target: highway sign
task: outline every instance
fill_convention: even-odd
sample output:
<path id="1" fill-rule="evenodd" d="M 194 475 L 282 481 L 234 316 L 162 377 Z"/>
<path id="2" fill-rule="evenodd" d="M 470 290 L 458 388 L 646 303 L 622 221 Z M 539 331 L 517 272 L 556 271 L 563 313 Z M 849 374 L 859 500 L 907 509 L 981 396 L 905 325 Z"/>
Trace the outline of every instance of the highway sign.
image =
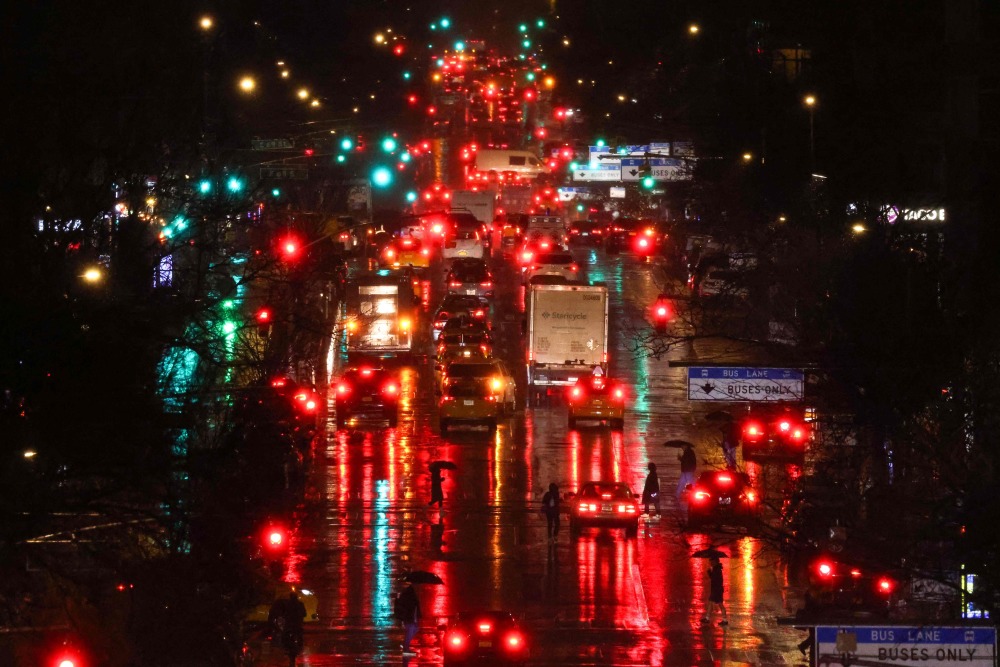
<path id="1" fill-rule="evenodd" d="M 276 139 L 252 139 L 251 144 L 252 150 L 261 151 L 273 150 L 290 149 L 294 147 L 294 143 L 291 139 L 281 138 Z"/>
<path id="2" fill-rule="evenodd" d="M 992 627 L 877 626 L 817 626 L 815 635 L 816 665 L 878 665 L 885 667 L 919 664 L 923 667 L 966 667 L 970 664 L 991 667 L 995 664 L 996 646 L 996 629 Z"/>
<path id="3" fill-rule="evenodd" d="M 688 372 L 688 400 L 697 401 L 737 401 L 742 402 L 795 401 L 802 400 L 804 393 L 804 372 L 794 369 L 743 367 L 689 367 Z"/>
<path id="4" fill-rule="evenodd" d="M 683 161 L 676 158 L 649 158 L 648 163 L 650 168 L 649 174 L 654 180 L 663 181 L 670 181 L 689 180 L 691 176 Z M 647 162 L 639 158 L 623 158 L 621 162 L 622 170 L 622 181 L 636 181 L 645 178 L 641 168 Z"/>
<path id="5" fill-rule="evenodd" d="M 304 180 L 308 179 L 309 172 L 307 168 L 299 167 L 277 166 L 264 166 L 260 168 L 260 179 L 283 180 Z"/>
<path id="6" fill-rule="evenodd" d="M 621 181 L 621 169 L 588 169 L 577 169 L 572 172 L 574 181 L 611 181 L 616 182 Z"/>

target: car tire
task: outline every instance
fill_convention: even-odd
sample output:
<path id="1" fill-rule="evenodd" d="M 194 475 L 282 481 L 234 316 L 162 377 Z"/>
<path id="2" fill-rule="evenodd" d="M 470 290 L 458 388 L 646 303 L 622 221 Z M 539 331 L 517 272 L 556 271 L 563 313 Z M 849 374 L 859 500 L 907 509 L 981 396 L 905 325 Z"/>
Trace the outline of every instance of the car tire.
<path id="1" fill-rule="evenodd" d="M 638 519 L 632 524 L 625 528 L 625 534 L 627 538 L 636 538 L 638 534 Z"/>
<path id="2" fill-rule="evenodd" d="M 575 417 L 571 416 L 569 416 L 567 422 L 568 428 L 572 430 L 576 428 L 577 421 Z"/>
<path id="3" fill-rule="evenodd" d="M 442 435 L 447 433 L 449 427 L 449 423 L 447 419 L 441 418 L 439 424 L 440 428 L 440 432 Z"/>
<path id="4" fill-rule="evenodd" d="M 610 425 L 612 431 L 624 431 L 624 419 L 612 419 Z"/>

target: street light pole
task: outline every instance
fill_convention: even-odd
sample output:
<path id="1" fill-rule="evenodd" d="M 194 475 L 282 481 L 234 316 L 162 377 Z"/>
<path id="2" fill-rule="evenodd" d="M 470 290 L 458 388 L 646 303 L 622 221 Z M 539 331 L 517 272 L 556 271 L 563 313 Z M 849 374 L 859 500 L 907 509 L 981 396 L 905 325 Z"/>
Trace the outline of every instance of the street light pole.
<path id="1" fill-rule="evenodd" d="M 815 173 L 816 169 L 815 148 L 814 117 L 816 101 L 815 95 L 807 95 L 803 101 L 807 108 L 809 113 L 809 135 L 810 157 L 810 165 L 811 173 Z"/>

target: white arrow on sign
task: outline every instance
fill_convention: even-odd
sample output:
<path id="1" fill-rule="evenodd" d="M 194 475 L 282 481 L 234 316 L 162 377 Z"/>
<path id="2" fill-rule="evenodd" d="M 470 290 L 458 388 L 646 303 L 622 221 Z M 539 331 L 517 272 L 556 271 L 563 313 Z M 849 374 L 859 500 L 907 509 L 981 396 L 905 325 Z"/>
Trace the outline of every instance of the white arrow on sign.
<path id="1" fill-rule="evenodd" d="M 622 174 L 621 170 L 598 169 L 579 169 L 572 172 L 574 181 L 610 181 L 617 182 L 622 180 Z"/>

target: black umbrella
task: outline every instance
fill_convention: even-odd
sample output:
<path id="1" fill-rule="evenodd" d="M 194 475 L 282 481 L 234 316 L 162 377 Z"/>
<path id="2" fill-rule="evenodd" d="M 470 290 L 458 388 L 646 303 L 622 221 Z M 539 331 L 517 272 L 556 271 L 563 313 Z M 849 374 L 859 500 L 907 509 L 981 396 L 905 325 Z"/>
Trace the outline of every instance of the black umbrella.
<path id="1" fill-rule="evenodd" d="M 440 460 L 432 462 L 428 467 L 432 470 L 457 470 L 457 466 L 452 462 L 444 460 Z"/>
<path id="2" fill-rule="evenodd" d="M 665 442 L 664 441 L 663 446 L 670 448 L 674 448 L 695 447 L 692 443 L 682 440 L 669 440 Z"/>
<path id="3" fill-rule="evenodd" d="M 721 410 L 717 410 L 707 414 L 705 417 L 705 421 L 716 422 L 726 422 L 731 421 L 735 418 L 730 413 Z"/>
<path id="4" fill-rule="evenodd" d="M 406 583 L 418 584 L 443 585 L 443 580 L 437 575 L 430 572 L 417 570 L 409 573 L 402 578 Z"/>
<path id="5" fill-rule="evenodd" d="M 693 553 L 691 557 L 700 558 L 729 558 L 728 554 L 713 547 L 699 550 Z"/>

